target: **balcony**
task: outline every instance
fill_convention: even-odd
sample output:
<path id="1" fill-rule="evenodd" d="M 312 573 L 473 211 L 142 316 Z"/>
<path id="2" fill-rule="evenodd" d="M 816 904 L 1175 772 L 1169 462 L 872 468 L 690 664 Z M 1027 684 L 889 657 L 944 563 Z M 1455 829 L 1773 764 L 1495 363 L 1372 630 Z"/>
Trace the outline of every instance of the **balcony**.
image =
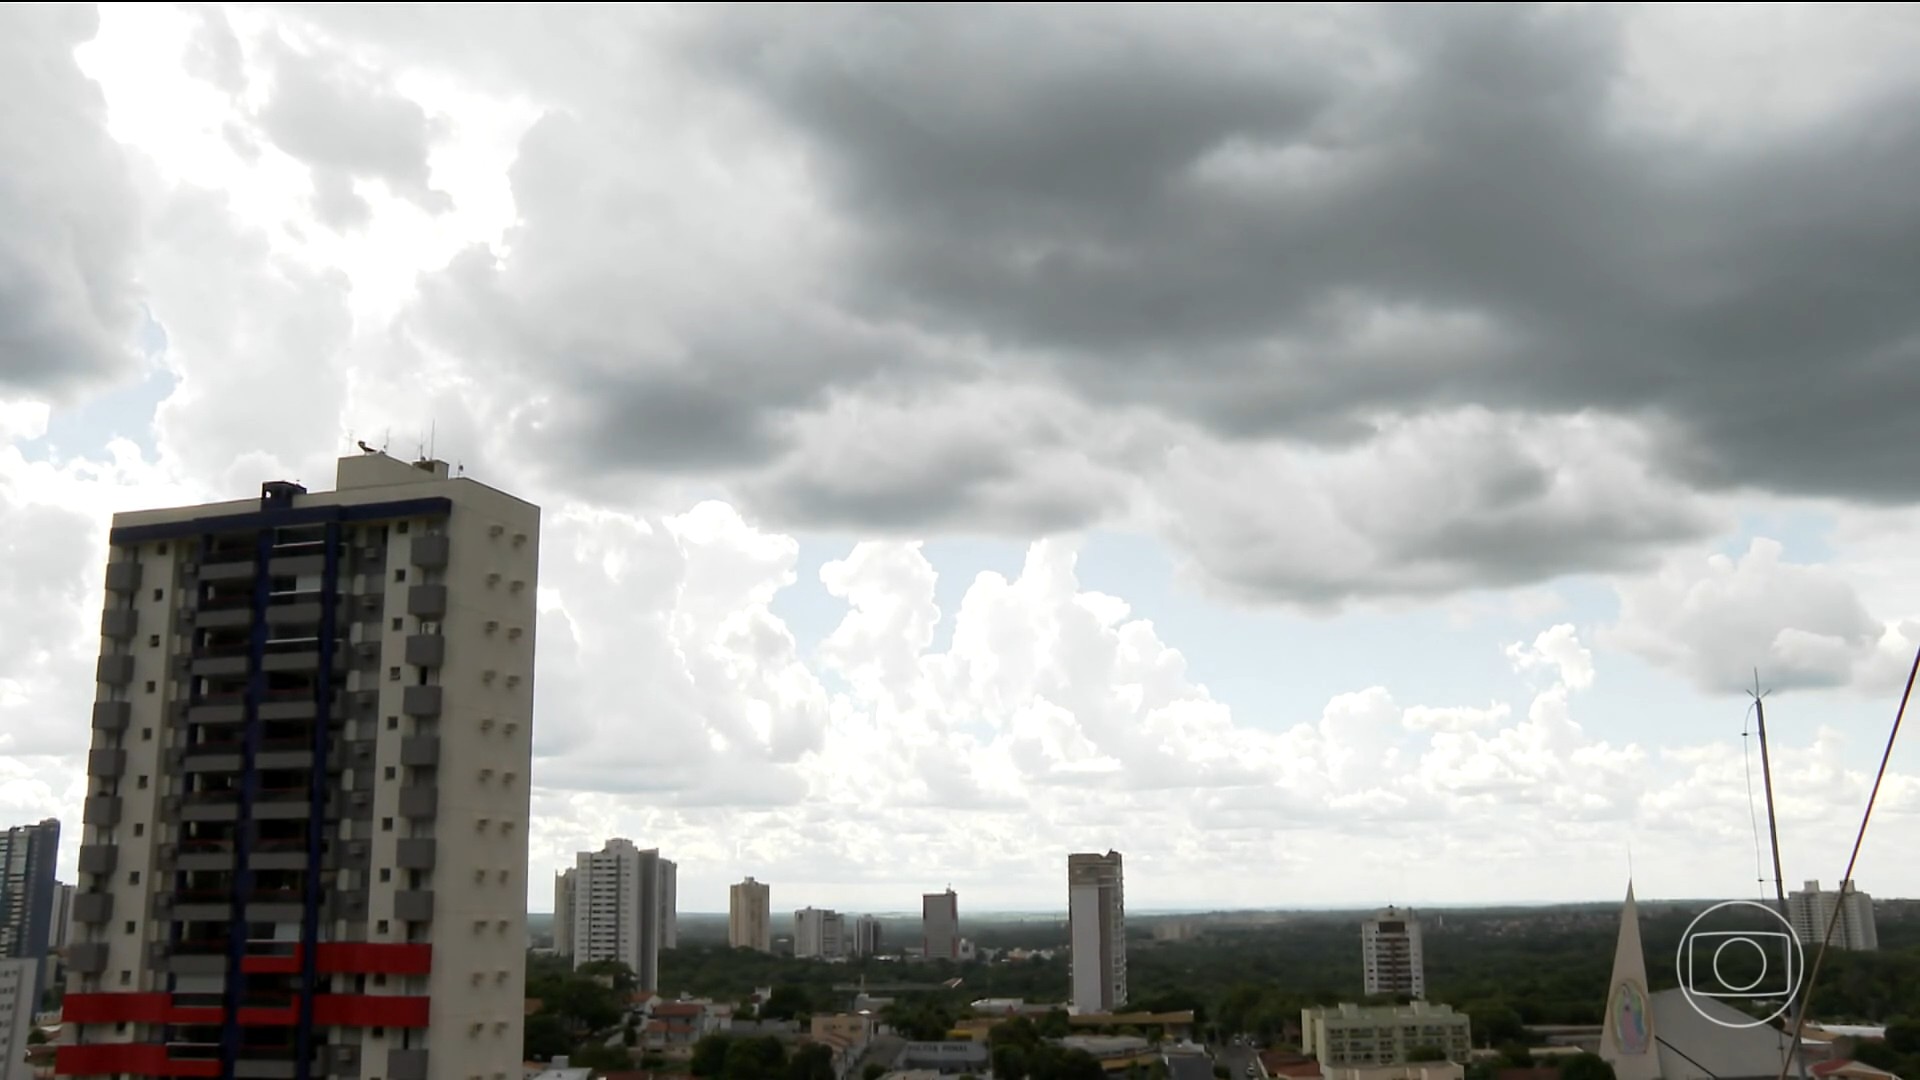
<path id="1" fill-rule="evenodd" d="M 430 1074 L 428 1070 L 429 1050 L 422 1048 L 390 1048 L 387 1055 L 387 1080 L 428 1080 Z"/>
<path id="2" fill-rule="evenodd" d="M 418 618 L 433 620 L 444 619 L 448 605 L 448 591 L 446 585 L 432 584 L 413 585 L 408 589 L 407 604 L 408 614 Z"/>
<path id="3" fill-rule="evenodd" d="M 399 794 L 399 812 L 402 817 L 412 820 L 434 820 L 437 816 L 438 791 L 436 786 L 411 786 L 402 788 Z"/>
<path id="4" fill-rule="evenodd" d="M 433 718 L 441 715 L 442 709 L 443 688 L 437 685 L 409 685 L 404 688 L 402 703 L 402 712 L 409 716 L 419 718 Z"/>
<path id="5" fill-rule="evenodd" d="M 407 767 L 419 768 L 436 767 L 440 761 L 440 738 L 436 735 L 418 735 L 406 737 L 402 740 L 400 750 L 400 765 Z"/>
<path id="6" fill-rule="evenodd" d="M 396 848 L 396 864 L 401 870 L 432 870 L 436 864 L 437 842 L 433 838 L 403 838 L 398 841 Z"/>
<path id="7" fill-rule="evenodd" d="M 138 610 L 131 608 L 109 608 L 102 611 L 101 632 L 103 637 L 114 640 L 125 640 L 134 636 L 138 626 Z"/>
<path id="8" fill-rule="evenodd" d="M 129 725 L 131 709 L 131 703 L 122 701 L 103 701 L 94 703 L 92 714 L 92 726 L 94 730 L 116 734 L 124 733 Z"/>
<path id="9" fill-rule="evenodd" d="M 227 561 L 209 562 L 203 564 L 199 572 L 199 578 L 202 582 L 213 583 L 232 583 L 251 580 L 256 576 L 257 564 L 254 552 L 249 549 L 244 555 Z"/>
<path id="10" fill-rule="evenodd" d="M 448 564 L 450 553 L 450 538 L 443 534 L 425 534 L 411 537 L 409 558 L 412 565 L 431 570 L 444 569 Z"/>
<path id="11" fill-rule="evenodd" d="M 432 922 L 434 895 L 431 890 L 403 890 L 394 893 L 394 918 L 409 922 Z"/>
<path id="12" fill-rule="evenodd" d="M 276 577 L 291 577 L 318 576 L 324 574 L 326 563 L 323 544 L 276 549 L 269 561 L 269 573 Z"/>
<path id="13" fill-rule="evenodd" d="M 123 686 L 132 680 L 134 669 L 134 658 L 131 654 L 122 653 L 102 655 L 98 658 L 96 666 L 96 681 L 110 686 Z"/>
<path id="14" fill-rule="evenodd" d="M 108 892 L 76 892 L 72 898 L 71 909 L 71 917 L 75 923 L 87 925 L 101 925 L 111 920 L 113 912 L 113 894 Z"/>
<path id="15" fill-rule="evenodd" d="M 67 945 L 65 949 L 65 961 L 69 971 L 82 975 L 98 975 L 104 972 L 108 957 L 108 945 L 103 942 L 78 942 Z"/>
<path id="16" fill-rule="evenodd" d="M 124 775 L 127 755 L 124 749 L 94 749 L 89 752 L 87 771 L 87 776 L 105 779 L 118 779 Z"/>
<path id="17" fill-rule="evenodd" d="M 83 811 L 83 823 L 105 827 L 111 827 L 119 823 L 121 816 L 121 802 L 118 796 L 96 795 L 86 799 Z"/>
<path id="18" fill-rule="evenodd" d="M 108 563 L 106 575 L 106 587 L 108 591 L 119 594 L 129 594 L 138 589 L 142 582 L 142 564 L 129 560 Z"/>
<path id="19" fill-rule="evenodd" d="M 78 871 L 84 874 L 105 875 L 113 873 L 117 864 L 117 846 L 110 844 L 82 844 L 79 850 Z"/>
<path id="20" fill-rule="evenodd" d="M 406 638 L 404 658 L 406 665 L 424 667 L 439 667 L 444 665 L 446 649 L 446 638 L 437 634 L 414 634 Z"/>

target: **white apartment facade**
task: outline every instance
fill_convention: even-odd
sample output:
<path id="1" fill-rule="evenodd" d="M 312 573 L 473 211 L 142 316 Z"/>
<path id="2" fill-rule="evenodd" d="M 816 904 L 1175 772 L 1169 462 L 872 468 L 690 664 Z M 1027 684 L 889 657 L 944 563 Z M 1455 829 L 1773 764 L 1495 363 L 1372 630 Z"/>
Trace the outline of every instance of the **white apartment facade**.
<path id="1" fill-rule="evenodd" d="M 1406 1065 L 1412 1050 L 1435 1049 L 1444 1053 L 1448 1062 L 1465 1063 L 1472 1053 L 1470 1018 L 1448 1006 L 1417 1001 L 1409 1005 L 1371 1007 L 1352 1004 L 1302 1010 L 1302 1052 L 1317 1059 L 1324 1068 Z"/>
<path id="2" fill-rule="evenodd" d="M 1804 889 L 1788 894 L 1789 921 L 1805 948 L 1815 949 L 1826 939 L 1830 925 L 1833 931 L 1831 942 L 1834 947 L 1854 951 L 1878 951 L 1878 942 L 1872 898 L 1857 889 L 1853 881 L 1843 881 L 1839 890 L 1821 890 L 1818 880 L 1805 882 Z"/>
<path id="3" fill-rule="evenodd" d="M 1421 923 L 1413 912 L 1389 906 L 1364 922 L 1361 929 L 1364 991 L 1368 996 L 1394 994 L 1406 995 L 1417 1001 L 1426 997 Z"/>
<path id="4" fill-rule="evenodd" d="M 838 959 L 847 955 L 844 917 L 838 912 L 828 909 L 817 909 L 810 906 L 794 912 L 794 954 L 795 958 Z"/>
<path id="5" fill-rule="evenodd" d="M 768 885 L 750 876 L 729 888 L 729 945 L 733 948 L 747 948 L 762 952 L 772 952 L 770 889 Z"/>
<path id="6" fill-rule="evenodd" d="M 673 902 L 675 866 L 655 849 L 640 849 L 630 840 L 618 838 L 609 840 L 599 852 L 578 852 L 575 867 L 562 873 L 556 887 L 555 941 L 557 953 L 563 940 L 575 969 L 594 962 L 611 961 L 623 964 L 634 972 L 640 990 L 657 991 L 659 952 L 665 945 L 664 934 L 675 922 L 667 913 Z M 564 909 L 558 906 L 563 898 L 568 902 Z"/>
<path id="7" fill-rule="evenodd" d="M 922 953 L 926 959 L 961 960 L 961 947 L 960 928 L 956 894 L 950 886 L 944 892 L 923 894 L 923 930 Z"/>
<path id="8" fill-rule="evenodd" d="M 1068 859 L 1069 927 L 1072 1007 L 1077 1015 L 1112 1013 L 1127 1001 L 1126 930 L 1122 855 L 1110 850 L 1104 854 L 1092 853 L 1071 854 Z"/>
<path id="9" fill-rule="evenodd" d="M 29 1037 L 33 1027 L 33 1018 L 37 1010 L 36 987 L 41 962 L 33 959 L 0 959 L 0 1080 L 32 1080 L 33 1071 L 26 1061 Z"/>
<path id="10" fill-rule="evenodd" d="M 518 1080 L 524 1011 L 526 857 L 540 513 L 537 507 L 427 461 L 409 463 L 374 452 L 339 460 L 334 492 L 268 482 L 257 499 L 119 514 L 112 523 L 76 891 L 72 900 L 59 1075 L 241 1075 L 378 1076 L 386 1080 Z"/>
<path id="11" fill-rule="evenodd" d="M 858 917 L 855 922 L 849 938 L 849 952 L 855 956 L 873 956 L 879 952 L 884 942 L 880 920 L 869 913 Z"/>

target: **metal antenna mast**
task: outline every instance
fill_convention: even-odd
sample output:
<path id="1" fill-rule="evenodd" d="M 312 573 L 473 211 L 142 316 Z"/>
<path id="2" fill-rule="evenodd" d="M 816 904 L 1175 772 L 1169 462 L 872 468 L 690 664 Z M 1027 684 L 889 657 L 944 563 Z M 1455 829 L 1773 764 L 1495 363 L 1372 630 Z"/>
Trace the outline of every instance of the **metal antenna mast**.
<path id="1" fill-rule="evenodd" d="M 1753 702 L 1762 767 L 1762 776 L 1768 819 L 1768 830 L 1773 868 L 1775 892 L 1781 918 L 1791 927 L 1792 923 L 1785 890 L 1764 710 L 1764 698 L 1768 692 L 1762 689 L 1756 667 L 1754 674 L 1754 689 L 1749 692 Z M 1796 1020 L 1791 1030 L 1796 1033 L 1800 1030 L 1799 1021 L 1805 1019 L 1798 1015 L 1805 1007 L 1797 978 L 1793 983 L 1797 1000 L 1793 1004 Z M 1789 1044 L 1788 1052 L 1799 1064 L 1800 1080 L 1807 1079 L 1807 1064 L 1800 1047 Z M 1790 974 L 1794 969 L 1794 945 L 1790 939 L 1786 943 L 1786 954 L 1783 959 Z"/>

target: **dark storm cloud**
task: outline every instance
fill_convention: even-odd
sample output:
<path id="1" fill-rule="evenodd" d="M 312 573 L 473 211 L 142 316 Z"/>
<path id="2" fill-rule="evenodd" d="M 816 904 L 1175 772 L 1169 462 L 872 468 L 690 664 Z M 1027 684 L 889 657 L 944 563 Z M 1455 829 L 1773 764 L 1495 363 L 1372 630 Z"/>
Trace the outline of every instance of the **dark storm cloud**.
<path id="1" fill-rule="evenodd" d="M 130 177 L 121 151 L 105 132 L 105 104 L 97 86 L 82 74 L 71 53 L 94 35 L 98 20 L 92 5 L 17 4 L 0 6 L 0 184 L 0 394 L 61 395 L 130 371 L 137 360 L 132 342 L 139 306 L 131 265 L 138 226 Z"/>
<path id="2" fill-rule="evenodd" d="M 865 236 L 864 309 L 1030 348 L 1087 394 L 1167 402 L 1229 434 L 1341 435 L 1343 415 L 1470 403 L 1529 410 L 1599 409 L 1665 418 L 1680 435 L 1672 460 L 1702 483 L 1904 500 L 1920 489 L 1906 449 L 1920 429 L 1907 405 L 1920 391 L 1920 100 L 1884 100 L 1808 131 L 1728 150 L 1621 122 L 1625 11 L 1499 7 L 1383 8 L 1352 16 L 1367 26 L 1330 27 L 1290 12 L 1159 10 L 1115 14 L 919 6 L 780 13 L 734 8 L 706 29 L 701 54 L 718 76 L 744 85 L 811 140 L 842 212 Z M 1342 318 L 1354 301 L 1481 316 L 1500 329 L 1507 347 L 1434 357 L 1416 343 L 1396 355 L 1355 356 Z"/>

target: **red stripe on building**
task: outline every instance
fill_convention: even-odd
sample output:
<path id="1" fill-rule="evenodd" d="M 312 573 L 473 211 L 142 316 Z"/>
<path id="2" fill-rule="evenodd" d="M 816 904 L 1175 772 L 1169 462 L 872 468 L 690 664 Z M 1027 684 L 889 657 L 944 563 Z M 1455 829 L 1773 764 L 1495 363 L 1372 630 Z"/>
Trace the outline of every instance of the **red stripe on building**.
<path id="1" fill-rule="evenodd" d="M 423 943 L 334 942 L 320 944 L 317 948 L 317 970 L 323 974 L 359 974 L 424 975 L 432 971 L 432 945 Z"/>
<path id="2" fill-rule="evenodd" d="M 371 995 L 316 995 L 314 999 L 314 1023 L 323 1026 L 423 1028 L 428 1026 L 430 998 L 422 996 Z"/>
<path id="3" fill-rule="evenodd" d="M 177 1060 L 168 1058 L 165 1045 L 154 1044 L 118 1043 L 113 1044 L 63 1045 L 57 1048 L 55 1059 L 55 1074 L 65 1076 L 94 1076 L 124 1074 L 149 1077 L 219 1077 L 221 1063 L 215 1059 Z"/>
<path id="4" fill-rule="evenodd" d="M 170 999 L 166 993 L 82 993 L 65 995 L 62 1007 L 62 1022 L 87 1024 L 102 1023 L 165 1023 L 168 1018 Z"/>

